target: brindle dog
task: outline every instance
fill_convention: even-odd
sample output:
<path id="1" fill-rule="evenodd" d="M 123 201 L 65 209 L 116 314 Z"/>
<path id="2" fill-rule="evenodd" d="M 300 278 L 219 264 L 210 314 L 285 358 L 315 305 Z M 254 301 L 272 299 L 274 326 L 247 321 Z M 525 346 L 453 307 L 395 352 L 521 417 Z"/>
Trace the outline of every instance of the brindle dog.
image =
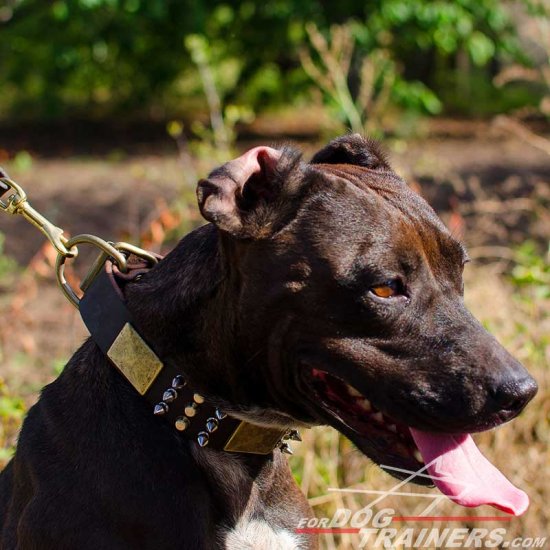
<path id="1" fill-rule="evenodd" d="M 209 223 L 186 236 L 176 248 L 142 279 L 128 285 L 126 299 L 141 332 L 164 360 L 178 365 L 192 385 L 231 414 L 262 425 L 301 426 L 329 424 L 350 438 L 363 453 L 378 463 L 415 470 L 421 467 L 409 429 L 457 434 L 485 430 L 515 417 L 537 391 L 535 381 L 464 308 L 462 275 L 466 254 L 428 205 L 392 171 L 377 145 L 354 134 L 334 140 L 305 164 L 296 149 L 259 147 L 219 168 L 198 185 L 199 208 Z M 90 339 L 73 356 L 58 379 L 46 387 L 24 422 L 16 454 L 0 477 L 0 549 L 7 550 L 115 549 L 316 548 L 316 537 L 294 533 L 300 518 L 312 515 L 279 449 L 267 456 L 232 454 L 198 446 L 152 415 L 150 409 Z"/>

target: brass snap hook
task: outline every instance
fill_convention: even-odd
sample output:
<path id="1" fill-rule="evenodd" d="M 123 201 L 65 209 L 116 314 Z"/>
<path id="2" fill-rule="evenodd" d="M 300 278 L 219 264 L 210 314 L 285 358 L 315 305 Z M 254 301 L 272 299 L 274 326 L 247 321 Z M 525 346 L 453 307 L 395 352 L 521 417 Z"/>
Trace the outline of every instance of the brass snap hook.
<path id="1" fill-rule="evenodd" d="M 65 278 L 65 263 L 67 258 L 75 258 L 78 253 L 77 245 L 84 244 L 93 246 L 101 250 L 101 253 L 94 263 L 91 270 L 81 285 L 81 290 L 85 292 L 90 283 L 110 257 L 122 273 L 128 272 L 127 258 L 130 254 L 134 254 L 147 262 L 151 266 L 158 262 L 158 258 L 153 254 L 129 243 L 120 242 L 115 244 L 90 234 L 83 234 L 67 239 L 63 234 L 63 230 L 53 224 L 33 208 L 29 203 L 24 189 L 0 171 L 0 209 L 10 214 L 19 214 L 36 227 L 47 237 L 58 253 L 56 261 L 56 274 L 58 283 L 66 297 L 75 307 L 79 308 L 80 298 Z M 11 191 L 7 199 L 2 199 L 2 196 Z"/>
<path id="2" fill-rule="evenodd" d="M 19 214 L 36 227 L 45 235 L 60 255 L 67 257 L 77 257 L 78 251 L 76 247 L 67 246 L 67 239 L 63 235 L 63 230 L 53 224 L 33 208 L 28 201 L 26 193 L 19 185 L 9 178 L 4 177 L 0 178 L 1 188 L 5 193 L 11 189 L 14 192 L 8 196 L 7 200 L 0 199 L 0 209 L 10 214 Z"/>

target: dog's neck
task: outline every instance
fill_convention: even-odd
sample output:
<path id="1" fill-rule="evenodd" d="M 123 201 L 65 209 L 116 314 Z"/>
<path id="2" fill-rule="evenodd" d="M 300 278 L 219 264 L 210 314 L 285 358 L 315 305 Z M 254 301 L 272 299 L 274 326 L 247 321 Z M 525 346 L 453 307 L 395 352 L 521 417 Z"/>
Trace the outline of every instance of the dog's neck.
<path id="1" fill-rule="evenodd" d="M 185 237 L 171 253 L 140 281 L 127 287 L 126 296 L 129 308 L 143 337 L 151 344 L 162 360 L 177 365 L 178 369 L 198 392 L 218 394 L 229 387 L 231 372 L 227 367 L 229 359 L 226 352 L 232 331 L 230 296 L 225 291 L 227 280 L 222 261 L 218 232 L 213 226 L 204 226 Z"/>
<path id="2" fill-rule="evenodd" d="M 47 437 L 71 456 L 81 457 L 81 448 L 89 449 L 87 456 L 95 457 L 101 465 L 116 463 L 123 471 L 132 471 L 138 462 L 156 470 L 173 472 L 176 479 L 173 490 L 182 491 L 192 500 L 198 486 L 202 500 L 199 505 L 216 511 L 220 518 L 217 535 L 222 540 L 227 536 L 232 536 L 230 526 L 263 517 L 265 504 L 283 483 L 288 484 L 288 466 L 281 452 L 277 450 L 266 455 L 225 452 L 207 447 L 201 448 L 193 441 L 179 436 L 172 426 L 153 416 L 147 403 L 123 377 L 118 374 L 101 350 L 90 339 L 75 354 L 60 377 L 44 391 L 41 406 L 47 417 L 45 432 Z M 308 513 L 308 509 L 295 493 L 294 499 L 300 503 L 297 507 L 286 495 L 284 505 L 276 506 L 276 513 L 296 515 L 300 511 L 299 518 Z M 107 427 L 115 421 L 117 430 L 111 430 Z M 65 434 L 64 440 L 57 437 L 60 432 Z M 238 545 L 231 548 L 243 548 Z"/>
<path id="3" fill-rule="evenodd" d="M 230 411 L 233 416 L 265 426 L 290 427 L 294 422 L 290 417 L 276 412 L 249 407 L 252 394 L 256 403 L 263 401 L 262 386 L 242 369 L 247 359 L 240 356 L 236 320 L 238 275 L 226 253 L 222 241 L 224 237 L 213 225 L 206 225 L 190 233 L 160 263 L 138 282 L 128 285 L 126 292 L 128 306 L 141 334 L 163 361 L 174 366 L 185 378 L 193 389 L 202 394 L 216 399 L 223 409 Z"/>
<path id="4" fill-rule="evenodd" d="M 220 241 L 223 237 L 213 225 L 206 225 L 189 234 L 150 272 L 138 282 L 129 285 L 126 290 L 126 300 L 141 334 L 154 348 L 163 360 L 175 364 L 191 386 L 206 395 L 220 398 L 233 405 L 240 403 L 239 389 L 242 385 L 236 363 L 235 349 L 233 288 L 235 281 Z M 192 441 L 189 450 L 196 464 L 212 482 L 213 489 L 226 502 L 231 502 L 235 517 L 241 517 L 245 509 L 258 500 L 258 488 L 255 483 L 256 478 L 262 478 L 262 491 L 268 490 L 281 469 L 287 470 L 286 462 L 279 451 L 265 455 L 225 453 L 208 448 L 202 449 Z M 250 420 L 249 414 L 237 414 L 241 419 Z"/>

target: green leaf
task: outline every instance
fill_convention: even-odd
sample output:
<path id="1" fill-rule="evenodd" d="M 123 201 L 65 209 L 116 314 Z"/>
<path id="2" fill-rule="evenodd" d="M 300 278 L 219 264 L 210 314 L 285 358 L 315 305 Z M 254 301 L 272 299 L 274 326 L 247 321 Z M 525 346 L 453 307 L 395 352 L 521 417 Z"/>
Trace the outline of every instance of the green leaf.
<path id="1" fill-rule="evenodd" d="M 474 63 L 479 66 L 483 66 L 492 58 L 495 53 L 495 44 L 491 39 L 484 34 L 478 31 L 474 31 L 467 42 L 467 49 Z"/>
<path id="2" fill-rule="evenodd" d="M 58 1 L 53 3 L 51 9 L 53 17 L 58 20 L 63 21 L 67 19 L 69 14 L 68 6 L 67 6 L 66 2 L 62 1 Z"/>

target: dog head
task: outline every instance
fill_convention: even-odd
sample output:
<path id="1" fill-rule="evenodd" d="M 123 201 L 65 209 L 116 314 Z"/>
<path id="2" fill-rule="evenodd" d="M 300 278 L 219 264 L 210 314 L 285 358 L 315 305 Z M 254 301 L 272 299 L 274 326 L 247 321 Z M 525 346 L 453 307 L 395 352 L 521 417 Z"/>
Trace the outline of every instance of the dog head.
<path id="1" fill-rule="evenodd" d="M 215 170 L 198 185 L 198 203 L 204 217 L 219 227 L 223 251 L 238 299 L 234 302 L 235 340 L 240 358 L 240 379 L 247 390 L 241 401 L 252 410 L 275 410 L 304 423 L 328 423 L 346 435 L 375 462 L 413 471 L 423 466 L 416 452 L 421 433 L 464 434 L 492 428 L 516 416 L 536 393 L 537 385 L 524 369 L 481 325 L 464 306 L 462 273 L 467 257 L 464 248 L 450 233 L 428 204 L 394 173 L 377 145 L 355 134 L 334 140 L 305 164 L 295 150 L 259 147 Z"/>

